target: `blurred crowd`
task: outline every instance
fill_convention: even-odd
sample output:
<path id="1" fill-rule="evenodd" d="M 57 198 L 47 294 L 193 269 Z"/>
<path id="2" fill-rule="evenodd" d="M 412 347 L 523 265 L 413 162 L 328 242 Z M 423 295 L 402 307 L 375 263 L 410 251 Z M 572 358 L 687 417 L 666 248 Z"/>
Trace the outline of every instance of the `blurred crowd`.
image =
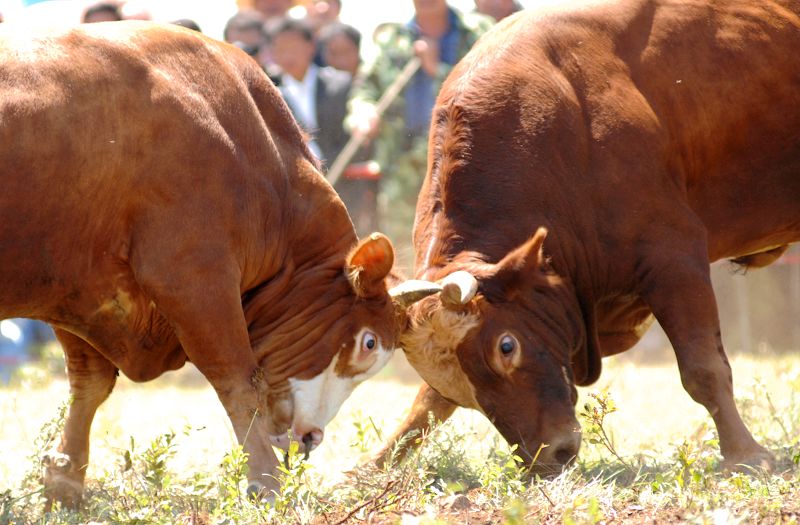
<path id="1" fill-rule="evenodd" d="M 414 204 L 426 167 L 427 133 L 431 111 L 440 85 L 450 69 L 491 25 L 521 9 L 517 0 L 476 0 L 462 13 L 445 0 L 404 0 L 414 9 L 412 18 L 381 25 L 363 40 L 375 50 L 368 61 L 363 62 L 362 35 L 357 28 L 340 21 L 343 0 L 237 0 L 238 11 L 225 23 L 222 38 L 248 54 L 261 65 L 280 91 L 296 119 L 309 138 L 311 150 L 319 157 L 327 173 L 353 135 L 360 145 L 335 176 L 335 187 L 346 204 L 360 237 L 376 230 L 385 231 L 401 245 L 409 244 Z M 110 22 L 130 19 L 153 20 L 151 0 L 108 0 L 84 3 L 80 19 L 83 23 Z M 422 64 L 387 109 L 380 114 L 376 110 L 379 100 L 412 57 L 418 57 Z M 170 22 L 202 33 L 200 25 L 190 18 L 180 18 Z M 21 0 L 26 4 L 64 4 L 45 0 Z"/>
<path id="2" fill-rule="evenodd" d="M 454 64 L 467 53 L 478 37 L 496 22 L 522 8 L 515 0 L 475 0 L 472 9 L 459 11 L 446 0 L 398 0 L 414 5 L 412 18 L 379 25 L 372 35 L 362 35 L 358 29 L 339 20 L 344 0 L 238 0 L 238 11 L 224 24 L 223 39 L 247 53 L 257 61 L 278 88 L 297 121 L 307 134 L 310 149 L 319 157 L 326 174 L 351 139 L 359 143 L 352 158 L 346 159 L 334 185 L 349 211 L 359 236 L 381 230 L 401 246 L 410 244 L 415 201 L 426 170 L 428 125 L 439 87 Z M 153 20 L 147 0 L 115 0 L 87 3 L 81 14 L 81 23 L 112 22 L 131 19 Z M 14 353 L 25 352 L 27 343 L 52 338 L 41 326 L 16 320 L 15 329 L 6 323 L 6 333 L 0 332 L 0 368 L 15 361 Z M 378 102 L 415 56 L 420 63 L 394 100 L 380 113 Z M 188 17 L 170 21 L 187 29 L 203 32 L 198 23 Z M 364 41 L 374 47 L 368 61 L 362 60 Z"/>
<path id="3" fill-rule="evenodd" d="M 476 0 L 470 13 L 458 11 L 445 0 L 403 0 L 413 5 L 413 18 L 380 25 L 367 39 L 374 50 L 367 62 L 363 61 L 362 36 L 358 29 L 341 21 L 342 0 L 253 0 L 240 2 L 240 10 L 225 24 L 224 39 L 243 49 L 258 61 L 277 86 L 298 122 L 310 138 L 311 149 L 321 160 L 326 171 L 331 168 L 353 135 L 361 145 L 340 173 L 330 175 L 336 179 L 334 186 L 345 203 L 360 236 L 380 229 L 400 244 L 409 244 L 416 196 L 425 173 L 427 154 L 427 135 L 431 111 L 441 83 L 451 68 L 493 23 L 522 8 L 515 0 Z M 376 111 L 380 98 L 399 77 L 402 69 L 414 57 L 418 57 L 422 64 L 382 115 Z"/>

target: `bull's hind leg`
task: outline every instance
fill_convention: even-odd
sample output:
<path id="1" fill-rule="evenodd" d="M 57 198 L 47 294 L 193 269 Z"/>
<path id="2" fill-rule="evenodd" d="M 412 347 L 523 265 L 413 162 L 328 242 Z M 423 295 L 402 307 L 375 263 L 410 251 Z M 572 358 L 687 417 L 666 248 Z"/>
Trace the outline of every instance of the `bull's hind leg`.
<path id="1" fill-rule="evenodd" d="M 647 245 L 651 253 L 645 253 L 639 267 L 642 296 L 649 305 L 671 341 L 676 355 L 683 386 L 693 399 L 707 408 L 717 427 L 725 467 L 734 468 L 738 465 L 770 468 L 773 463 L 772 455 L 756 442 L 742 420 L 734 401 L 731 369 L 722 345 L 716 301 L 711 284 L 704 230 L 696 226 L 688 228 L 693 234 L 672 232 Z"/>
<path id="2" fill-rule="evenodd" d="M 414 401 L 409 414 L 400 426 L 374 456 L 373 461 L 380 467 L 386 466 L 389 461 L 399 462 L 411 451 L 418 447 L 421 442 L 420 436 L 430 430 L 431 413 L 434 421 L 445 421 L 452 415 L 457 406 L 444 398 L 428 385 L 423 383 Z"/>
<path id="3" fill-rule="evenodd" d="M 65 507 L 76 508 L 81 503 L 86 468 L 88 464 L 90 427 L 97 409 L 110 393 L 115 383 L 117 372 L 117 368 L 90 345 L 80 338 L 66 331 L 55 329 L 56 335 L 63 346 L 72 401 L 68 409 L 65 423 L 57 453 L 44 457 L 44 481 L 47 511 L 51 508 L 53 501 L 60 501 Z"/>

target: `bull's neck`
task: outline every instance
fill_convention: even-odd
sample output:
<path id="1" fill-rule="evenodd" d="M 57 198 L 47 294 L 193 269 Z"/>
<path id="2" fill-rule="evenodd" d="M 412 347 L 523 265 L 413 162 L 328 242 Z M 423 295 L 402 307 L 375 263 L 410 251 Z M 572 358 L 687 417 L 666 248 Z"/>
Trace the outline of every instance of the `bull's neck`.
<path id="1" fill-rule="evenodd" d="M 321 339 L 329 322 L 337 322 L 336 316 L 331 317 L 329 309 L 339 310 L 348 299 L 349 286 L 341 262 L 337 260 L 327 260 L 311 264 L 296 266 L 293 261 L 288 261 L 281 273 L 272 280 L 253 292 L 245 301 L 245 310 L 251 342 L 257 361 L 269 371 L 268 383 L 276 384 L 305 372 L 315 372 L 301 367 L 309 361 L 309 352 L 316 354 L 327 349 L 331 350 L 331 355 L 314 355 L 313 361 L 322 368 L 330 362 L 336 349 L 332 346 L 315 344 Z"/>
<path id="2" fill-rule="evenodd" d="M 243 298 L 251 342 L 260 362 L 270 358 L 269 353 L 276 348 L 283 348 L 288 355 L 301 353 L 308 348 L 309 322 L 340 301 L 348 298 L 349 286 L 344 269 L 347 255 L 357 242 L 356 233 L 344 205 L 330 185 L 323 179 L 312 165 L 303 161 L 299 165 L 297 171 L 289 175 L 289 183 L 282 197 L 285 213 L 281 230 L 283 250 L 279 267 L 276 273 L 264 277 Z M 283 371 L 291 375 L 294 371 L 287 369 Z"/>
<path id="3" fill-rule="evenodd" d="M 531 237 L 539 227 L 545 226 L 549 232 L 543 248 L 544 255 L 548 261 L 548 266 L 581 300 L 583 309 L 591 309 L 596 297 L 607 284 L 597 266 L 599 254 L 596 240 L 585 236 L 587 230 L 580 227 L 571 216 L 562 217 L 557 222 L 551 217 L 538 217 L 532 212 L 520 217 L 478 225 L 463 224 L 449 217 L 441 207 L 435 213 L 419 215 L 415 233 L 415 277 L 419 279 L 438 280 L 451 273 L 475 263 L 496 263 Z M 484 216 L 492 216 L 490 209 Z"/>
<path id="4" fill-rule="evenodd" d="M 552 271 L 575 288 L 576 294 L 590 299 L 609 285 L 604 279 L 605 273 L 597 266 L 601 258 L 600 244 L 592 227 L 593 215 L 586 212 L 586 207 L 578 204 L 568 208 L 569 212 L 558 215 L 544 204 L 538 206 L 534 202 L 524 213 L 501 216 L 491 202 L 479 203 L 472 201 L 469 213 L 482 219 L 464 220 L 465 216 L 452 213 L 434 199 L 431 207 L 419 206 L 414 238 L 415 254 L 415 277 L 421 279 L 438 280 L 467 262 L 497 263 L 512 250 L 523 244 L 542 226 L 549 230 L 544 246 L 544 254 Z M 549 210 L 547 214 L 538 214 L 532 211 L 538 208 Z"/>
<path id="5" fill-rule="evenodd" d="M 284 199 L 290 204 L 287 220 L 290 233 L 290 255 L 297 268 L 322 264 L 343 265 L 348 252 L 357 244 L 357 237 L 351 220 L 343 203 L 335 191 L 313 166 L 301 162 Z"/>

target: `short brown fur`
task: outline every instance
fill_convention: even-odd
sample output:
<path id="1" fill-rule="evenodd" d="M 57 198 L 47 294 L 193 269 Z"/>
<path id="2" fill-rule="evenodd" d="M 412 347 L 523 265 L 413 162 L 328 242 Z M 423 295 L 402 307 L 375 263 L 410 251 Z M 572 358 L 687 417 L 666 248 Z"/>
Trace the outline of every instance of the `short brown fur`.
<path id="1" fill-rule="evenodd" d="M 118 371 L 137 381 L 148 381 L 191 360 L 215 388 L 249 457 L 250 479 L 276 491 L 273 473 L 278 464 L 267 435 L 283 433 L 292 422 L 293 407 L 289 379 L 308 379 L 322 372 L 341 351 L 351 352 L 360 329 L 368 326 L 387 349 L 394 347 L 404 320 L 391 301 L 383 280 L 391 265 L 391 244 L 385 239 L 368 239 L 359 244 L 345 207 L 321 174 L 282 98 L 257 63 L 237 48 L 174 26 L 127 22 L 89 25 L 69 30 L 35 33 L 4 24 L 0 28 L 0 249 L 0 317 L 29 317 L 52 323 L 64 347 L 73 397 L 59 449 L 70 463 L 45 475 L 47 499 L 77 505 L 88 459 L 89 430 L 95 411 L 112 389 Z M 367 278 L 351 283 L 353 266 Z M 357 254 L 366 249 L 373 256 L 359 261 Z"/>
<path id="2" fill-rule="evenodd" d="M 445 81 L 433 112 L 428 173 L 419 196 L 414 234 L 417 276 L 435 280 L 471 267 L 479 281 L 480 328 L 469 332 L 456 350 L 461 370 L 475 388 L 478 403 L 510 443 L 517 443 L 530 459 L 542 443 L 548 444 L 538 462 L 562 465 L 576 454 L 575 385 L 590 384 L 600 374 L 600 358 L 627 350 L 636 342 L 655 315 L 673 343 L 683 384 L 691 396 L 706 407 L 716 423 L 725 464 L 769 465 L 772 456 L 752 438 L 734 405 L 730 369 L 724 354 L 708 263 L 725 257 L 754 268 L 774 261 L 788 244 L 800 240 L 800 4 L 792 0 L 753 2 L 743 0 L 623 0 L 567 4 L 526 11 L 505 19 L 479 41 Z M 501 378 L 491 365 L 500 351 L 495 341 L 506 331 L 521 341 L 521 358 L 510 377 Z M 515 280 L 513 267 L 502 267 L 505 256 L 522 247 L 543 225 L 549 232 L 541 255 L 528 252 Z M 427 405 L 446 418 L 452 411 L 425 386 L 407 422 L 394 436 L 418 426 Z M 427 365 L 419 369 L 431 386 L 454 372 Z M 406 349 L 413 364 L 416 345 Z"/>

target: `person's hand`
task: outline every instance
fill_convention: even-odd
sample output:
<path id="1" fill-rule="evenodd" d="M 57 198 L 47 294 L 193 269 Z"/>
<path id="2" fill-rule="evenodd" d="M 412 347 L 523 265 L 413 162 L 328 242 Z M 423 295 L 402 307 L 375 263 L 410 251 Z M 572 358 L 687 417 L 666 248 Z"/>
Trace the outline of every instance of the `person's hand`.
<path id="1" fill-rule="evenodd" d="M 440 61 L 440 51 L 438 42 L 436 40 L 425 38 L 414 41 L 413 47 L 415 55 L 420 58 L 422 68 L 430 77 L 435 77 L 437 72 Z"/>
<path id="2" fill-rule="evenodd" d="M 377 134 L 380 120 L 375 110 L 375 107 L 370 105 L 361 105 L 350 118 L 351 134 L 359 138 L 370 139 L 374 138 Z"/>

